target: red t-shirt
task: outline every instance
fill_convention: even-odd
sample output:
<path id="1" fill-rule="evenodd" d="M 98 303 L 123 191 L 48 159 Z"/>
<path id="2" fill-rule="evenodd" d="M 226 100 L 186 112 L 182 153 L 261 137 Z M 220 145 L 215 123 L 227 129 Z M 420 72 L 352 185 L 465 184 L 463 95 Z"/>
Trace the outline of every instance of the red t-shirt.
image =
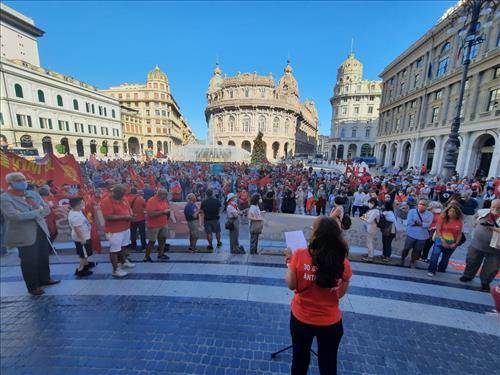
<path id="1" fill-rule="evenodd" d="M 157 196 L 153 196 L 147 201 L 146 206 L 146 210 L 148 214 L 151 211 L 159 211 L 164 210 L 169 208 L 168 201 L 163 199 L 163 201 L 159 200 Z M 146 215 L 146 227 L 151 228 L 159 228 L 167 225 L 168 219 L 167 215 L 160 215 L 155 217 L 151 217 L 148 215 Z"/>
<path id="2" fill-rule="evenodd" d="M 291 308 L 293 315 L 300 321 L 307 324 L 324 326 L 335 324 L 343 318 L 339 306 L 339 299 L 336 288 L 320 288 L 314 282 L 316 270 L 311 257 L 307 249 L 299 249 L 294 252 L 289 267 L 290 271 L 295 272 L 297 279 L 297 289 L 293 298 Z M 343 282 L 348 282 L 352 276 L 352 270 L 347 257 L 344 262 L 344 272 L 342 278 Z"/>
<path id="3" fill-rule="evenodd" d="M 130 205 L 133 213 L 134 218 L 134 222 L 144 221 L 145 220 L 145 216 L 146 202 L 142 196 L 138 195 L 128 195 L 126 198 Z"/>
<path id="4" fill-rule="evenodd" d="M 109 196 L 101 201 L 101 210 L 104 217 L 112 215 L 131 215 L 131 211 L 129 203 L 125 199 L 117 200 L 114 199 L 110 196 Z M 130 220 L 125 220 L 109 221 L 105 219 L 105 231 L 109 233 L 115 233 L 124 231 L 130 228 Z"/>

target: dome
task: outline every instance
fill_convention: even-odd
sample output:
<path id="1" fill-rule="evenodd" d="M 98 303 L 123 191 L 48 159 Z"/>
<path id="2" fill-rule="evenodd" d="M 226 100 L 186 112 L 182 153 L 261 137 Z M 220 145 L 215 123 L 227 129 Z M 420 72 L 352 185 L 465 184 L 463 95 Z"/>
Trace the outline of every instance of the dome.
<path id="1" fill-rule="evenodd" d="M 361 62 L 355 58 L 354 53 L 351 52 L 348 57 L 340 66 L 337 73 L 337 81 L 341 78 L 351 78 L 351 80 L 362 80 L 363 66 Z"/>
<path id="2" fill-rule="evenodd" d="M 214 70 L 214 74 L 212 78 L 209 83 L 208 92 L 209 93 L 211 93 L 219 90 L 220 89 L 223 82 L 223 79 L 221 75 L 221 70 L 218 63 L 216 63 L 216 66 Z"/>
<path id="3" fill-rule="evenodd" d="M 280 79 L 278 85 L 278 89 L 282 94 L 299 96 L 298 84 L 292 73 L 293 71 L 291 64 L 289 59 L 285 68 L 284 69 L 284 75 Z"/>
<path id="4" fill-rule="evenodd" d="M 168 84 L 168 79 L 165 73 L 162 71 L 161 70 L 157 64 L 156 67 L 148 73 L 148 81 L 160 81 L 164 82 Z"/>

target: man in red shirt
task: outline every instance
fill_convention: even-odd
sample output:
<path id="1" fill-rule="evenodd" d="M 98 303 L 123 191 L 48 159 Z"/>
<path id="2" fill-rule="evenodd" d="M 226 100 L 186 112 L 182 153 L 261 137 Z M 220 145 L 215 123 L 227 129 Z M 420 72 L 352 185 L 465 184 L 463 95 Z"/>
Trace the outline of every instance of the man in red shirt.
<path id="1" fill-rule="evenodd" d="M 126 186 L 117 183 L 111 190 L 111 194 L 101 202 L 101 210 L 105 220 L 105 231 L 109 242 L 110 250 L 110 257 L 113 268 L 112 276 L 121 278 L 127 275 L 127 272 L 123 271 L 122 267 L 132 268 L 136 266 L 126 258 L 126 252 L 124 248 L 130 244 L 130 224 L 133 219 L 133 214 L 129 204 L 124 198 L 126 191 Z"/>
<path id="2" fill-rule="evenodd" d="M 141 251 L 145 250 L 147 245 L 146 243 L 145 216 L 146 202 L 143 197 L 143 193 L 142 190 L 137 190 L 136 188 L 132 188 L 130 194 L 126 197 L 129 203 L 134 217 L 131 223 L 131 249 L 135 251 L 137 247 L 136 240 L 137 242 L 137 231 L 139 231 L 140 238 L 141 242 Z"/>
<path id="3" fill-rule="evenodd" d="M 170 214 L 169 205 L 167 199 L 167 190 L 163 188 L 158 188 L 156 195 L 149 199 L 146 204 L 146 236 L 148 240 L 144 262 L 153 262 L 150 256 L 151 252 L 156 241 L 158 241 L 158 253 L 157 260 L 161 261 L 170 259 L 164 252 L 165 248 L 165 243 L 168 233 L 168 218 Z"/>

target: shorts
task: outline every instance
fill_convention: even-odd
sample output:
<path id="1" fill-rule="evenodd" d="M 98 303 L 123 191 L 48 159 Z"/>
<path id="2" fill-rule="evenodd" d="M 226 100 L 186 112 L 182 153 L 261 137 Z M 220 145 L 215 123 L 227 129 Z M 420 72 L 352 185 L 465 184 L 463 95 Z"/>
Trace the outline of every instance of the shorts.
<path id="1" fill-rule="evenodd" d="M 123 231 L 114 233 L 107 233 L 106 236 L 109 242 L 110 250 L 109 248 L 110 253 L 121 252 L 122 248 L 130 244 L 131 243 L 130 238 L 130 229 L 128 229 Z"/>
<path id="2" fill-rule="evenodd" d="M 205 220 L 204 224 L 205 232 L 209 234 L 212 233 L 220 233 L 221 231 L 220 223 L 218 219 L 216 220 Z"/>
<path id="3" fill-rule="evenodd" d="M 91 239 L 88 239 L 85 244 L 83 244 L 79 242 L 75 242 L 76 249 L 76 253 L 78 254 L 80 258 L 85 259 L 89 257 L 93 254 L 92 248 Z"/>
<path id="4" fill-rule="evenodd" d="M 193 237 L 199 238 L 201 227 L 199 224 L 198 220 L 193 220 L 187 222 L 189 230 L 190 235 Z"/>
<path id="5" fill-rule="evenodd" d="M 167 238 L 168 234 L 168 226 L 162 226 L 164 227 L 152 228 L 146 228 L 146 237 L 148 241 L 152 241 L 152 242 L 156 241 L 160 238 Z"/>

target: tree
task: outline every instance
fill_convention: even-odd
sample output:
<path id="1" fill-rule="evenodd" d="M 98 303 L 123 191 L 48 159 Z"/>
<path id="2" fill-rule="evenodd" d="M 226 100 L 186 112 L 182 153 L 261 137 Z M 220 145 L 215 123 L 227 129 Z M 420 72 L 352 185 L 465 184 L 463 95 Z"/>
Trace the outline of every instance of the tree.
<path id="1" fill-rule="evenodd" d="M 260 163 L 267 162 L 266 151 L 266 145 L 264 141 L 262 140 L 263 136 L 263 133 L 259 131 L 257 137 L 254 139 L 251 157 L 251 163 Z"/>

